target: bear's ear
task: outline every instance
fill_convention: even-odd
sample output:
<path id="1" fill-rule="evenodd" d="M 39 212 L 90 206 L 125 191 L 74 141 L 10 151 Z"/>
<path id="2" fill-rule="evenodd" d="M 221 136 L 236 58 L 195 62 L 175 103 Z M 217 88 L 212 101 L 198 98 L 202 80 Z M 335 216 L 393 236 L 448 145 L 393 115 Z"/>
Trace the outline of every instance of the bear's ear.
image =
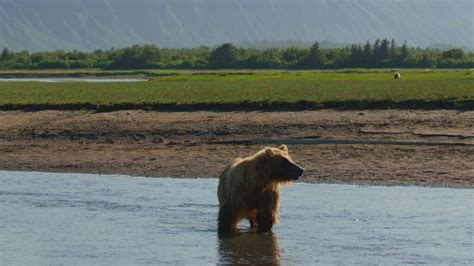
<path id="1" fill-rule="evenodd" d="M 280 146 L 279 149 L 287 153 L 288 153 L 288 147 L 287 146 L 283 144 L 283 145 Z"/>
<path id="2" fill-rule="evenodd" d="M 274 156 L 275 154 L 275 153 L 272 148 L 266 147 L 265 150 L 264 149 L 266 155 L 270 156 Z"/>

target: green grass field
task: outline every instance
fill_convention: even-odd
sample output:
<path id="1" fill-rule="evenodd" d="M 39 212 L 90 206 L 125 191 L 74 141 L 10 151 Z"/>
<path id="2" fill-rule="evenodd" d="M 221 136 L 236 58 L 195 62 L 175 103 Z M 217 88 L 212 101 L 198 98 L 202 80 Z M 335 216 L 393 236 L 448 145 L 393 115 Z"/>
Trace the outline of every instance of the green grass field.
<path id="1" fill-rule="evenodd" d="M 384 108 L 440 106 L 442 107 L 472 109 L 474 100 L 474 70 L 447 71 L 401 70 L 402 80 L 394 80 L 392 74 L 384 70 L 350 70 L 330 72 L 300 71 L 238 71 L 234 72 L 224 71 L 211 72 L 169 71 L 147 71 L 151 73 L 173 73 L 169 76 L 152 77 L 149 82 L 127 83 L 49 83 L 25 82 L 0 82 L 0 108 L 5 110 L 29 108 L 36 109 L 72 109 L 101 107 L 107 109 L 170 107 L 194 107 L 207 108 L 215 106 L 227 107 L 238 106 L 241 110 L 247 107 L 290 108 L 321 108 L 325 107 L 368 108 L 373 107 Z"/>

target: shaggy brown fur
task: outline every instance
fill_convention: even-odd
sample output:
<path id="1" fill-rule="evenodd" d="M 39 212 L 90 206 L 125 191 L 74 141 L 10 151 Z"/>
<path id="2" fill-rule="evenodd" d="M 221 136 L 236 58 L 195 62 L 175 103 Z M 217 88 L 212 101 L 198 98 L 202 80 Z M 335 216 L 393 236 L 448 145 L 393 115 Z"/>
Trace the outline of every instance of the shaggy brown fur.
<path id="1" fill-rule="evenodd" d="M 239 158 L 226 168 L 219 178 L 218 193 L 218 197 L 220 205 L 218 221 L 219 232 L 226 232 L 234 228 L 240 220 L 246 218 L 249 220 L 251 227 L 258 227 L 259 231 L 269 231 L 277 221 L 278 217 L 278 209 L 280 193 L 280 184 L 292 181 L 297 179 L 303 174 L 304 170 L 293 162 L 292 158 L 288 155 L 288 149 L 284 144 L 279 148 L 272 148 L 268 147 L 247 158 Z"/>

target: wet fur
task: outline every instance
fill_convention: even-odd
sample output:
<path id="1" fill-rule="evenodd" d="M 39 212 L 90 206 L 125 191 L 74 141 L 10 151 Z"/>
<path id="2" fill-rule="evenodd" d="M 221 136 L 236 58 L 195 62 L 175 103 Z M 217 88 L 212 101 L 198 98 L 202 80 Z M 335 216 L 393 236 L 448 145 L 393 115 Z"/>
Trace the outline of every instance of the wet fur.
<path id="1" fill-rule="evenodd" d="M 290 162 L 295 165 L 288 153 L 287 147 L 283 145 L 279 148 L 265 148 L 254 155 L 246 158 L 239 158 L 226 168 L 219 178 L 218 193 L 218 198 L 220 204 L 218 222 L 219 232 L 226 232 L 234 228 L 241 219 L 248 219 L 251 227 L 256 228 L 260 231 L 269 231 L 278 219 L 278 210 L 280 194 L 280 184 L 291 181 L 285 175 L 285 170 L 282 166 L 282 161 L 286 159 Z"/>

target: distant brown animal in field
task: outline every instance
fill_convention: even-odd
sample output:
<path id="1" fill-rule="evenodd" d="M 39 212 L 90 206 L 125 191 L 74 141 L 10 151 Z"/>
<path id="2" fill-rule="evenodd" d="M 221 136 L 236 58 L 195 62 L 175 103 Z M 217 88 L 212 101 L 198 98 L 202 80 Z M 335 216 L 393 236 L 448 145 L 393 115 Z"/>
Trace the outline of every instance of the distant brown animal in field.
<path id="1" fill-rule="evenodd" d="M 400 79 L 401 77 L 400 73 L 398 72 L 397 71 L 394 75 L 394 79 Z"/>
<path id="2" fill-rule="evenodd" d="M 218 191 L 218 199 L 220 205 L 218 219 L 218 228 L 220 233 L 229 231 L 236 226 L 241 219 L 247 218 L 250 222 L 251 227 L 256 228 L 260 231 L 269 231 L 277 221 L 278 217 L 278 209 L 280 193 L 280 184 L 296 180 L 303 174 L 304 169 L 297 165 L 288 154 L 288 149 L 285 144 L 277 148 L 268 147 L 247 158 L 239 158 L 226 168 L 219 178 Z"/>

